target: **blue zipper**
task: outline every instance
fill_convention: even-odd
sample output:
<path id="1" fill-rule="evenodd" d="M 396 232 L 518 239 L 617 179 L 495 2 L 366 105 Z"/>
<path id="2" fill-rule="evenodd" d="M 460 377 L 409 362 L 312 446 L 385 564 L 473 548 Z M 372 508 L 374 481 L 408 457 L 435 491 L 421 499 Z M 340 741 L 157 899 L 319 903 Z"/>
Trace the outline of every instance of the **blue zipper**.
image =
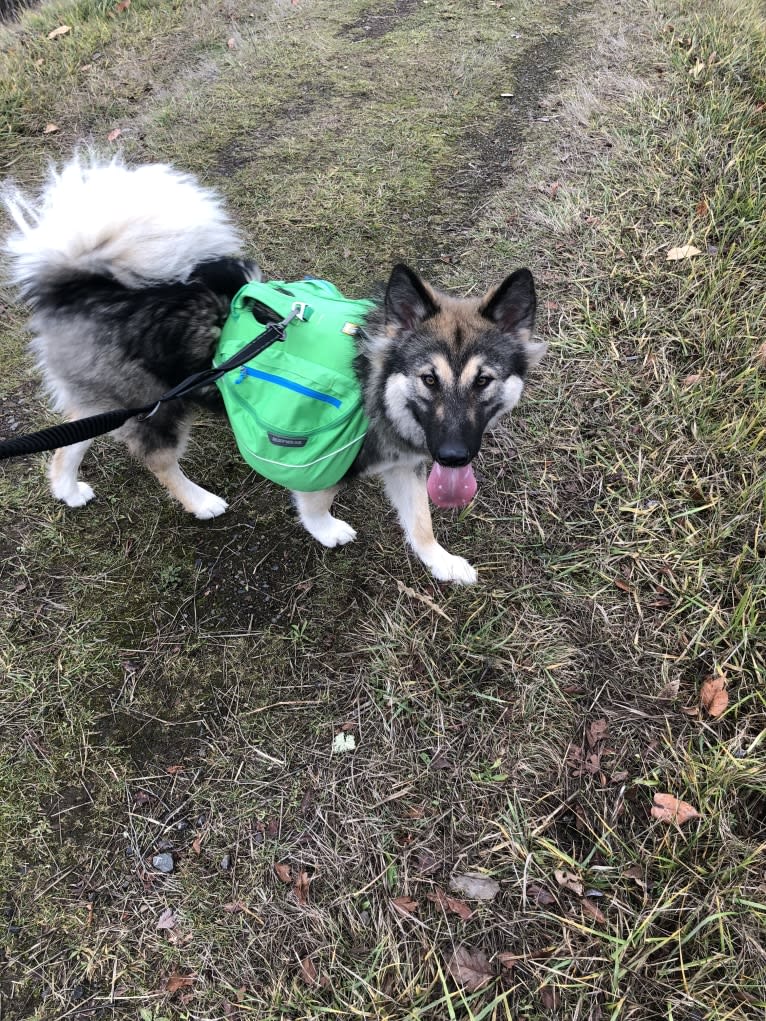
<path id="1" fill-rule="evenodd" d="M 241 383 L 246 376 L 251 376 L 275 384 L 302 395 L 316 399 L 329 404 L 339 409 L 342 403 L 339 399 L 304 386 L 288 379 L 258 370 L 253 369 L 249 366 L 243 366 L 236 384 Z"/>

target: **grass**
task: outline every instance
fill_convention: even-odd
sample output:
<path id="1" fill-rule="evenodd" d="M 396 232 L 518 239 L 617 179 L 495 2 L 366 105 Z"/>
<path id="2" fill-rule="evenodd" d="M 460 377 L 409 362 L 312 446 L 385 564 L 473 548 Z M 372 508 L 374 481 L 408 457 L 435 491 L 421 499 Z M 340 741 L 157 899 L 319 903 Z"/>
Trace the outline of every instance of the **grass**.
<path id="1" fill-rule="evenodd" d="M 484 445 L 479 498 L 469 512 L 438 520 L 450 548 L 478 564 L 482 582 L 472 591 L 437 587 L 407 553 L 376 486 L 342 495 L 343 517 L 366 523 L 354 545 L 334 554 L 313 547 L 291 517 L 287 498 L 245 471 L 222 424 L 203 422 L 189 455 L 189 473 L 229 497 L 231 512 L 207 524 L 186 520 L 120 452 L 101 445 L 86 464 L 99 501 L 81 513 L 51 503 L 39 459 L 15 463 L 0 474 L 0 723 L 0 890 L 5 898 L 3 1016 L 168 1018 L 581 1019 L 749 1020 L 766 1012 L 764 690 L 764 160 L 766 145 L 765 25 L 756 4 L 660 1 L 631 13 L 629 25 L 607 4 L 380 3 L 258 3 L 249 8 L 132 3 L 125 12 L 81 2 L 41 6 L 4 31 L 0 92 L 4 127 L 3 172 L 31 181 L 86 133 L 101 141 L 116 126 L 131 157 L 172 159 L 222 188 L 269 270 L 288 277 L 312 269 L 361 294 L 399 256 L 466 294 L 526 261 L 540 282 L 539 332 L 552 349 L 515 418 Z M 23 350 L 23 314 L 10 300 L 3 324 L 1 425 L 46 421 Z M 437 899 L 466 871 L 494 878 L 501 890 L 465 921 Z M 650 818 L 654 793 L 670 793 L 696 806 L 702 817 L 677 828 Z M 719 719 L 700 710 L 701 681 L 725 672 L 730 704 Z M 489 981 L 475 990 L 453 963 L 462 947 Z M 668 263 L 667 250 L 690 243 L 701 253 Z M 176 871 L 162 875 L 151 859 L 169 850 Z M 337 734 L 353 735 L 355 752 L 333 752 Z M 73 32 L 50 42 L 46 33 L 64 22 Z"/>

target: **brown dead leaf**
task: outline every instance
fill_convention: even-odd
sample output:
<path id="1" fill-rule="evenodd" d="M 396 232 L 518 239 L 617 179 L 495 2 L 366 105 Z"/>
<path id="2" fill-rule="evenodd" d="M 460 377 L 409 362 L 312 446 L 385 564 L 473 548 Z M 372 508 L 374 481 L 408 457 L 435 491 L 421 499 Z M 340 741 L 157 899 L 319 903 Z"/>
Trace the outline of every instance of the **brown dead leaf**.
<path id="1" fill-rule="evenodd" d="M 700 217 L 704 217 L 709 211 L 709 207 L 706 199 L 703 197 L 698 203 L 695 209 L 696 215 Z"/>
<path id="2" fill-rule="evenodd" d="M 174 972 L 168 977 L 165 988 L 168 993 L 174 993 L 181 989 L 191 987 L 198 976 L 194 973 L 187 975 L 183 975 L 178 972 Z"/>
<path id="3" fill-rule="evenodd" d="M 120 136 L 122 132 L 120 128 L 115 128 L 108 134 L 107 139 L 109 142 L 113 142 L 117 140 Z M 174 767 L 177 773 L 183 770 L 183 767 Z M 170 772 L 170 768 L 166 771 Z"/>
<path id="4" fill-rule="evenodd" d="M 54 123 L 47 123 L 43 131 L 44 134 L 49 134 L 57 132 L 60 128 Z"/>
<path id="5" fill-rule="evenodd" d="M 246 911 L 246 904 L 240 900 L 235 900 L 235 901 L 224 904 L 223 909 L 226 913 L 233 914 L 240 914 Z"/>
<path id="6" fill-rule="evenodd" d="M 120 0 L 120 2 L 116 3 L 114 8 L 116 13 L 122 13 L 128 9 L 131 3 L 131 0 Z"/>
<path id="7" fill-rule="evenodd" d="M 505 968 L 510 971 L 524 958 L 508 952 L 502 952 L 497 955 L 497 959 L 503 968 Z"/>
<path id="8" fill-rule="evenodd" d="M 675 823 L 679 826 L 690 820 L 701 817 L 700 813 L 690 804 L 680 800 L 669 794 L 661 793 L 656 793 L 653 800 L 654 804 L 651 810 L 651 816 L 662 822 Z"/>
<path id="9" fill-rule="evenodd" d="M 287 864 L 275 863 L 274 870 L 279 880 L 283 883 L 288 884 L 292 882 L 293 877 L 291 867 Z"/>
<path id="10" fill-rule="evenodd" d="M 454 892 L 462 894 L 470 899 L 483 900 L 492 900 L 500 890 L 499 883 L 483 873 L 471 872 L 462 875 L 454 876 L 450 879 L 449 887 Z"/>
<path id="11" fill-rule="evenodd" d="M 672 248 L 667 252 L 666 261 L 678 261 L 687 259 L 701 254 L 701 250 L 692 245 L 686 245 Z"/>
<path id="12" fill-rule="evenodd" d="M 456 949 L 446 962 L 446 969 L 448 973 L 457 984 L 468 991 L 472 992 L 484 987 L 493 977 L 493 973 L 487 956 L 481 951 L 472 951 L 464 945 Z"/>
<path id="13" fill-rule="evenodd" d="M 559 885 L 582 897 L 584 891 L 584 887 L 582 883 L 575 874 L 564 870 L 555 870 L 554 875 Z"/>
<path id="14" fill-rule="evenodd" d="M 556 987 L 547 985 L 543 985 L 540 990 L 540 996 L 543 1006 L 549 1010 L 557 1010 L 560 1003 L 560 994 Z"/>
<path id="15" fill-rule="evenodd" d="M 560 181 L 553 181 L 548 188 L 548 194 L 551 199 L 555 199 L 556 196 L 561 186 Z"/>
<path id="16" fill-rule="evenodd" d="M 766 369 L 766 341 L 760 345 L 754 357 L 755 360 L 758 364 L 761 369 Z"/>
<path id="17" fill-rule="evenodd" d="M 310 956 L 305 956 L 300 962 L 301 973 L 307 985 L 319 986 L 323 988 L 329 985 L 331 980 L 325 975 L 320 975 L 315 964 Z"/>
<path id="18" fill-rule="evenodd" d="M 405 896 L 392 898 L 390 903 L 398 913 L 405 917 L 412 917 L 418 909 L 418 902 L 412 898 Z"/>
<path id="19" fill-rule="evenodd" d="M 682 387 L 687 388 L 694 385 L 698 383 L 703 379 L 703 375 L 699 373 L 694 373 L 686 376 L 681 380 Z"/>
<path id="20" fill-rule="evenodd" d="M 592 749 L 596 747 L 598 743 L 606 739 L 608 732 L 608 722 L 605 718 L 591 722 L 586 730 L 586 739 L 588 746 Z"/>
<path id="21" fill-rule="evenodd" d="M 300 871 L 293 886 L 293 891 L 299 904 L 303 906 L 308 902 L 309 887 L 312 879 L 306 871 Z"/>
<path id="22" fill-rule="evenodd" d="M 606 917 L 593 900 L 586 897 L 581 902 L 583 913 L 594 919 L 596 921 L 602 924 L 606 923 Z"/>
<path id="23" fill-rule="evenodd" d="M 527 898 L 537 905 L 546 907 L 555 905 L 557 902 L 554 896 L 546 888 L 533 883 L 529 883 L 526 888 L 526 894 Z"/>
<path id="24" fill-rule="evenodd" d="M 727 677 L 724 673 L 718 676 L 707 678 L 703 683 L 700 690 L 700 704 L 712 718 L 718 718 L 728 706 L 729 698 L 726 688 Z"/>
<path id="25" fill-rule="evenodd" d="M 165 768 L 165 772 L 170 776 L 177 775 L 185 771 L 185 766 L 181 765 L 172 765 Z"/>
<path id="26" fill-rule="evenodd" d="M 433 892 L 427 895 L 427 899 L 435 903 L 445 911 L 450 911 L 459 916 L 462 920 L 466 921 L 470 919 L 474 916 L 475 912 L 465 901 L 451 897 L 439 888 L 437 886 Z"/>
<path id="27" fill-rule="evenodd" d="M 166 908 L 160 915 L 157 921 L 156 928 L 169 930 L 175 928 L 178 923 L 177 917 L 171 908 Z"/>
<path id="28" fill-rule="evenodd" d="M 191 849 L 194 854 L 198 856 L 201 854 L 201 850 L 203 838 L 203 834 L 199 833 L 195 838 L 191 846 Z"/>
<path id="29" fill-rule="evenodd" d="M 630 593 L 633 591 L 632 586 L 628 582 L 623 579 L 618 577 L 614 581 L 614 585 L 623 592 Z"/>
<path id="30" fill-rule="evenodd" d="M 71 26 L 65 25 L 65 24 L 59 26 L 50 32 L 48 34 L 47 39 L 54 39 L 62 36 L 71 32 Z"/>
<path id="31" fill-rule="evenodd" d="M 633 880 L 634 881 L 645 890 L 647 889 L 644 877 L 644 868 L 638 864 L 634 865 L 630 866 L 623 871 L 624 876 Z"/>

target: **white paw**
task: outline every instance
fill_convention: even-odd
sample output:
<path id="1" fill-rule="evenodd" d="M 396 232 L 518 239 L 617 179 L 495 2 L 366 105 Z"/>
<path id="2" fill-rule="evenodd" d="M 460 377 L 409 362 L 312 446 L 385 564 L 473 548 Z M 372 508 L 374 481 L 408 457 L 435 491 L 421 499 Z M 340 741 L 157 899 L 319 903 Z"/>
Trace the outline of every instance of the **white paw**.
<path id="1" fill-rule="evenodd" d="M 89 502 L 95 495 L 93 489 L 86 483 L 76 481 L 65 486 L 53 484 L 51 488 L 53 496 L 58 499 L 63 501 L 68 507 L 75 508 L 83 506 Z"/>
<path id="2" fill-rule="evenodd" d="M 201 520 L 210 519 L 221 515 L 227 510 L 228 506 L 226 501 L 214 494 L 201 489 L 199 494 L 192 504 L 186 508 L 197 518 Z"/>
<path id="3" fill-rule="evenodd" d="M 347 523 L 328 514 L 321 522 L 313 521 L 309 524 L 303 521 L 310 533 L 315 538 L 324 546 L 330 548 L 346 544 L 354 540 L 357 534 L 354 528 Z"/>
<path id="4" fill-rule="evenodd" d="M 442 550 L 428 565 L 435 579 L 466 585 L 475 584 L 478 578 L 477 571 L 468 561 L 461 557 L 449 554 L 446 550 Z"/>

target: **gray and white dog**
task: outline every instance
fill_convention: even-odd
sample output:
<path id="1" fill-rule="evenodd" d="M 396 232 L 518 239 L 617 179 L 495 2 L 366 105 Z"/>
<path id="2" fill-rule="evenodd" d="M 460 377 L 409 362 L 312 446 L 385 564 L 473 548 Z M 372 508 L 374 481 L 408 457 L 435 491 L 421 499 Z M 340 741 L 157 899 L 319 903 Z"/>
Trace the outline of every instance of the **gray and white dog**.
<path id="1" fill-rule="evenodd" d="M 32 308 L 33 349 L 55 408 L 70 420 L 118 408 L 147 404 L 194 372 L 208 368 L 233 296 L 246 281 L 261 278 L 259 267 L 241 257 L 241 240 L 218 195 L 190 176 L 165 165 L 128 166 L 79 155 L 59 171 L 52 170 L 46 186 L 32 199 L 8 184 L 1 196 L 17 227 L 5 244 L 21 296 Z M 441 507 L 467 504 L 477 488 L 470 464 L 478 454 L 483 434 L 519 401 L 528 371 L 542 359 L 546 345 L 531 342 L 536 303 L 532 274 L 520 269 L 480 299 L 458 299 L 437 291 L 406 265 L 398 265 L 392 271 L 384 298 L 368 321 L 355 362 L 369 420 L 366 441 L 343 482 L 363 475 L 380 474 L 410 545 L 437 579 L 466 584 L 476 582 L 476 570 L 464 559 L 449 553 L 434 538 L 428 495 Z M 195 403 L 219 403 L 213 386 L 196 397 L 167 403 L 147 421 L 132 420 L 112 434 L 127 444 L 185 509 L 199 518 L 212 518 L 227 510 L 225 501 L 187 478 L 178 464 L 187 440 Z M 293 494 L 302 523 L 319 542 L 331 548 L 356 538 L 354 528 L 329 513 L 339 486 L 319 492 Z M 77 477 L 90 440 L 57 450 L 48 468 L 52 494 L 71 507 L 83 506 L 93 497 L 93 489 Z"/>

